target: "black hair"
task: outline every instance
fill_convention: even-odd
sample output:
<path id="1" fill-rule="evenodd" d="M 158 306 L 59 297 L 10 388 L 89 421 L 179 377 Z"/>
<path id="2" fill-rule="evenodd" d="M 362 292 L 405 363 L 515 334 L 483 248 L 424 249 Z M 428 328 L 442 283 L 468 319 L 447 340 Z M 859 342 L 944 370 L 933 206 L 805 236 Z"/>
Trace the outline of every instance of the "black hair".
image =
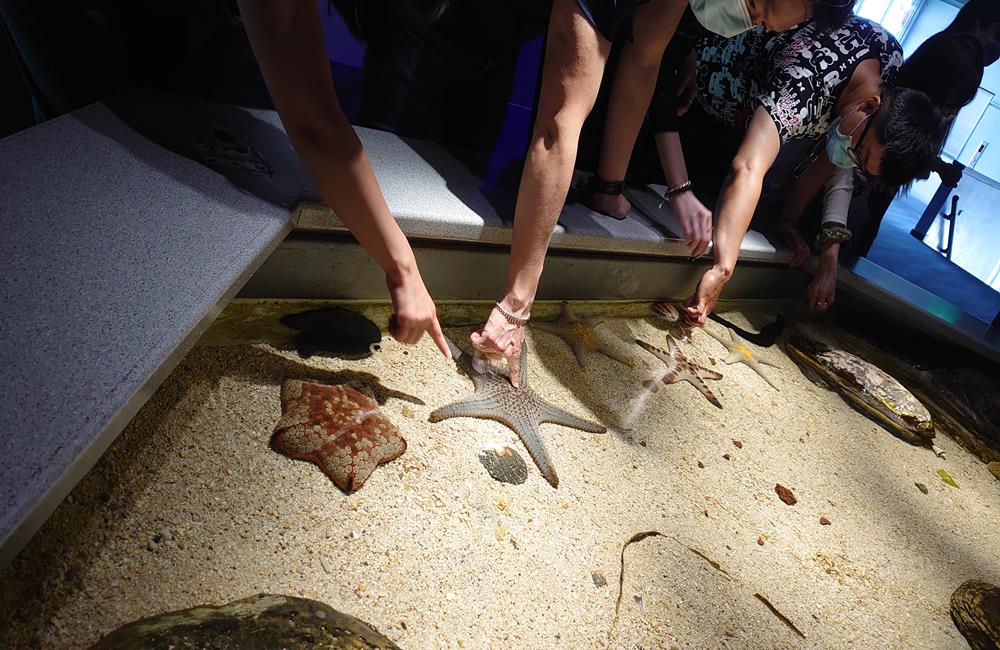
<path id="1" fill-rule="evenodd" d="M 812 18 L 819 26 L 825 29 L 833 29 L 843 24 L 852 13 L 856 0 L 810 0 L 812 11 Z"/>
<path id="2" fill-rule="evenodd" d="M 883 87 L 881 105 L 873 126 L 876 135 L 883 146 L 880 173 L 880 181 L 887 186 L 898 185 L 907 189 L 914 179 L 922 176 L 928 169 L 941 150 L 947 129 L 941 111 L 925 92 L 900 86 Z"/>
<path id="3" fill-rule="evenodd" d="M 983 28 L 996 23 L 1000 23 L 1000 3 L 996 0 L 969 0 L 959 11 L 956 17 L 946 29 L 952 31 L 972 32 L 976 27 L 977 21 Z"/>
<path id="4" fill-rule="evenodd" d="M 923 91 L 946 113 L 953 115 L 975 98 L 983 79 L 983 48 L 979 41 L 969 33 L 944 31 L 931 36 L 908 57 L 892 80 L 895 85 Z"/>

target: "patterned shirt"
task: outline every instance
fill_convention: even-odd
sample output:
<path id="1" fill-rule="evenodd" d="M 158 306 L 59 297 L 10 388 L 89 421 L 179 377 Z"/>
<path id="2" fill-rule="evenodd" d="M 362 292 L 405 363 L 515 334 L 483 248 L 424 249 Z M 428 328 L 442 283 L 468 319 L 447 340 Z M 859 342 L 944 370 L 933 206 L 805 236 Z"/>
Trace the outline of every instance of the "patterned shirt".
<path id="1" fill-rule="evenodd" d="M 729 39 L 712 34 L 699 42 L 697 82 L 699 103 L 711 116 L 726 124 L 745 129 L 757 106 L 763 106 L 776 124 L 782 143 L 790 139 L 820 137 L 829 129 L 836 103 L 858 65 L 866 59 L 879 59 L 882 79 L 889 83 L 903 62 L 902 49 L 896 39 L 877 23 L 852 15 L 843 25 L 831 31 L 822 30 L 811 20 L 785 32 L 769 32 L 758 28 Z"/>

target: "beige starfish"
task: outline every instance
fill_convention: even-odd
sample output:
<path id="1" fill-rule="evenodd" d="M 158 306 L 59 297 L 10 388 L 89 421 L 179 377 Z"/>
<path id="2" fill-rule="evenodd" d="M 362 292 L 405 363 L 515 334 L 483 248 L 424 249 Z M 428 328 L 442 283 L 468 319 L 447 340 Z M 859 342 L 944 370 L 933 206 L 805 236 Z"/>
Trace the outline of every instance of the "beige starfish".
<path id="1" fill-rule="evenodd" d="M 596 317 L 587 317 L 579 318 L 575 316 L 568 302 L 563 302 L 560 315 L 556 321 L 548 322 L 533 322 L 532 326 L 538 329 L 555 334 L 564 340 L 571 348 L 581 367 L 587 367 L 588 353 L 596 351 L 631 368 L 634 364 L 631 359 L 610 347 L 596 336 L 594 328 L 603 322 L 604 318 Z"/>
<path id="2" fill-rule="evenodd" d="M 771 386 L 776 390 L 781 390 L 762 370 L 762 365 L 778 368 L 779 366 L 756 355 L 751 349 L 748 342 L 731 330 L 726 328 L 730 336 L 728 341 L 724 338 L 706 329 L 704 331 L 721 344 L 730 352 L 724 360 L 726 364 L 742 363 L 748 366 L 760 376 Z"/>
<path id="3" fill-rule="evenodd" d="M 667 367 L 666 373 L 662 376 L 661 381 L 668 385 L 682 381 L 686 381 L 696 387 L 715 407 L 722 408 L 721 403 L 705 383 L 705 379 L 718 380 L 722 378 L 721 374 L 705 368 L 687 360 L 673 339 L 668 336 L 668 352 L 658 348 L 636 338 L 636 343 L 665 363 Z M 648 379 L 643 382 L 643 387 L 650 392 L 655 393 L 658 389 L 657 382 Z"/>

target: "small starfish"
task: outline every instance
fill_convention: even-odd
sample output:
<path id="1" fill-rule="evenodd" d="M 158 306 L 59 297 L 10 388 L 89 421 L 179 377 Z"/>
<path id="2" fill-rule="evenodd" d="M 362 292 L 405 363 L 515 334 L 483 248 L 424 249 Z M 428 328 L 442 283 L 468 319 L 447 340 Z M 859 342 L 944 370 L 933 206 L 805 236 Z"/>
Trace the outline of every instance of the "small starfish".
<path id="1" fill-rule="evenodd" d="M 706 384 L 705 379 L 718 380 L 722 378 L 721 374 L 688 361 L 672 338 L 668 336 L 668 352 L 658 348 L 636 338 L 636 343 L 665 363 L 667 367 L 666 373 L 662 376 L 661 381 L 667 385 L 682 381 L 686 381 L 698 389 L 712 404 L 721 409 L 722 405 Z M 643 387 L 650 392 L 655 393 L 658 389 L 656 382 L 648 379 L 643 382 Z"/>
<path id="2" fill-rule="evenodd" d="M 729 352 L 728 357 L 724 360 L 726 364 L 743 363 L 748 366 L 760 376 L 771 386 L 776 390 L 780 390 L 778 386 L 763 372 L 760 366 L 765 365 L 776 368 L 780 367 L 758 356 L 749 348 L 749 344 L 741 337 L 733 331 L 726 328 L 730 336 L 729 341 L 705 328 L 705 332 L 724 346 Z"/>
<path id="3" fill-rule="evenodd" d="M 331 386 L 295 380 L 284 380 L 281 390 L 282 416 L 275 428 L 272 443 L 277 450 L 289 456 L 314 463 L 343 491 L 351 492 L 361 488 L 377 466 L 395 459 L 405 451 L 406 443 L 395 426 L 379 411 L 377 403 L 370 397 L 347 385 Z"/>
<path id="4" fill-rule="evenodd" d="M 671 335 L 683 341 L 687 341 L 690 337 L 691 333 L 696 326 L 695 322 L 690 318 L 682 306 L 669 303 L 655 303 L 652 308 L 654 313 L 661 317 Z"/>
<path id="5" fill-rule="evenodd" d="M 473 380 L 475 391 L 473 395 L 437 409 L 430 414 L 430 421 L 435 422 L 454 417 L 470 417 L 497 421 L 511 429 L 519 436 L 541 473 L 553 487 L 558 487 L 559 480 L 538 431 L 539 425 L 546 422 L 558 424 L 593 433 L 606 433 L 606 427 L 579 418 L 548 403 L 528 387 L 527 358 L 527 345 L 523 346 L 520 361 L 520 388 L 514 389 L 506 376 L 476 370 L 468 354 L 463 353 L 449 338 L 448 343 L 456 362 Z"/>
<path id="6" fill-rule="evenodd" d="M 568 302 L 563 302 L 559 318 L 552 322 L 533 322 L 532 326 L 560 337 L 569 345 L 577 359 L 580 366 L 586 368 L 588 353 L 596 351 L 631 368 L 634 364 L 628 357 L 614 350 L 595 335 L 594 328 L 603 322 L 604 318 L 592 317 L 577 318 L 572 311 Z"/>

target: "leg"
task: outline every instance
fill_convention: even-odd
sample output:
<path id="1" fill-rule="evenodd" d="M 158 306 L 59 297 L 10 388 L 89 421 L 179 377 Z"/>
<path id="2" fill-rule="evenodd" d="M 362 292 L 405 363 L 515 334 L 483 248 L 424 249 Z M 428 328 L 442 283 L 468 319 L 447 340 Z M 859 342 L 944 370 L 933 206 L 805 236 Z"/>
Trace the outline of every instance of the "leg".
<path id="1" fill-rule="evenodd" d="M 500 302 L 508 313 L 520 317 L 530 312 L 544 263 L 547 246 L 567 194 L 572 174 L 581 128 L 595 101 L 611 43 L 599 35 L 583 13 L 576 0 L 555 0 L 551 13 L 537 114 L 517 197 L 510 259 L 504 296 Z M 520 356 L 524 333 L 523 326 L 511 324 L 498 309 L 494 309 L 483 329 L 472 334 L 472 343 L 485 355 L 507 358 L 511 382 L 516 388 L 519 382 L 516 361 Z"/>
<path id="2" fill-rule="evenodd" d="M 653 0 L 635 9 L 633 13 L 633 40 L 625 45 L 617 67 L 606 120 L 598 173 L 601 178 L 611 181 L 624 179 L 636 139 L 652 98 L 663 53 L 688 3 L 677 0 Z"/>

